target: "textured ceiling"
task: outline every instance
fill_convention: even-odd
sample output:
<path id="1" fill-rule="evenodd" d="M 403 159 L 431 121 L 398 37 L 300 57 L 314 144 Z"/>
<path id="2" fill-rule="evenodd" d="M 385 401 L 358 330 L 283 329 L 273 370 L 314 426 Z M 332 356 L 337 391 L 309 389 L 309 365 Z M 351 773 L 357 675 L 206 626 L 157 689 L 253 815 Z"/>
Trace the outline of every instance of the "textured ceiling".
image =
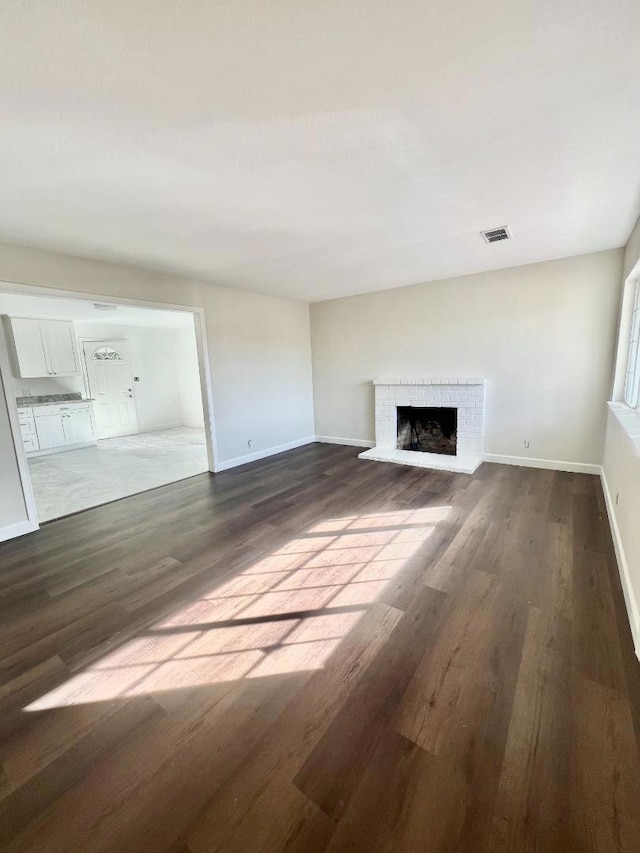
<path id="1" fill-rule="evenodd" d="M 96 0 L 18 0 L 0 5 L 0 187 L 0 240 L 165 270 L 233 286 L 311 301 L 620 246 L 624 243 L 640 210 L 640 4 L 635 0 L 480 0 L 444 3 L 433 0 L 269 0 Z M 514 240 L 486 246 L 478 231 L 508 223 Z"/>

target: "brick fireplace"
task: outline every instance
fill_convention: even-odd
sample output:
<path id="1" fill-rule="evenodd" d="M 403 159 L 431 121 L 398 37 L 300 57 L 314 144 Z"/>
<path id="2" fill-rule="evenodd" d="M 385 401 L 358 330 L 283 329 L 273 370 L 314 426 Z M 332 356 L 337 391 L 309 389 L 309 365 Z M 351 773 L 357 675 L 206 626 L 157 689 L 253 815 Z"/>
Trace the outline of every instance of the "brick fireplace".
<path id="1" fill-rule="evenodd" d="M 467 378 L 389 379 L 374 380 L 375 396 L 375 447 L 360 454 L 362 458 L 472 474 L 482 462 L 484 427 L 484 378 Z M 404 449 L 408 444 L 400 439 L 399 423 L 407 421 L 407 412 L 411 407 L 417 410 L 438 409 L 456 410 L 456 438 L 454 451 L 446 450 L 446 441 L 439 442 L 438 452 Z M 430 447 L 416 433 L 413 447 Z M 439 427 L 437 413 L 432 421 Z M 418 419 L 409 419 L 413 423 Z"/>

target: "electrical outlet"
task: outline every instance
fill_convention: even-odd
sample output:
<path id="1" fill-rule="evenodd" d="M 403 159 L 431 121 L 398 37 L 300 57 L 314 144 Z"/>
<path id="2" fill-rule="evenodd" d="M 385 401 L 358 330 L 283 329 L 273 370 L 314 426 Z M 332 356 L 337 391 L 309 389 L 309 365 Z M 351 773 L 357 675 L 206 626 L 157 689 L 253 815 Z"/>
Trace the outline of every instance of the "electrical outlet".
<path id="1" fill-rule="evenodd" d="M 22 387 L 22 395 L 25 396 L 31 396 L 31 389 L 27 387 Z"/>
<path id="2" fill-rule="evenodd" d="M 253 447 L 252 446 L 252 441 L 250 438 L 247 443 L 249 448 Z"/>
<path id="3" fill-rule="evenodd" d="M 530 445 L 530 444 L 529 440 L 524 440 L 523 445 L 525 449 L 529 449 Z"/>

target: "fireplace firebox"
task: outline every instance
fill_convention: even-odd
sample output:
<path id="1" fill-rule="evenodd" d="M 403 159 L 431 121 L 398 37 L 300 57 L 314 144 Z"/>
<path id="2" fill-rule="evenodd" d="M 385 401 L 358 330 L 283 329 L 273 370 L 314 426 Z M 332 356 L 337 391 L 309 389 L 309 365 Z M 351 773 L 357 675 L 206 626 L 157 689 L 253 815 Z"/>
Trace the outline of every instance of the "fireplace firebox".
<path id="1" fill-rule="evenodd" d="M 449 455 L 457 455 L 457 408 L 451 407 L 427 407 L 397 406 L 397 449 Z"/>
<path id="2" fill-rule="evenodd" d="M 415 466 L 421 468 L 473 474 L 483 461 L 485 379 L 477 377 L 420 378 L 385 378 L 372 380 L 375 391 L 375 446 L 358 455 L 363 459 Z M 452 417 L 446 422 L 447 411 Z"/>

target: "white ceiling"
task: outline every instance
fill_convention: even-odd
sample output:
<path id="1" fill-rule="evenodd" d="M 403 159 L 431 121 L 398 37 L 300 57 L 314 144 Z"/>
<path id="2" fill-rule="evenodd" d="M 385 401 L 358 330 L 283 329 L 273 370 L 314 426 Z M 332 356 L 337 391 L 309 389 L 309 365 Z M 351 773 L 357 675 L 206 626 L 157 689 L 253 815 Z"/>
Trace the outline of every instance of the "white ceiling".
<path id="1" fill-rule="evenodd" d="M 312 301 L 624 245 L 640 207 L 640 4 L 635 0 L 470 0 L 464 3 L 429 0 L 234 0 L 230 2 L 155 0 L 37 0 L 1 4 L 0 101 L 0 236 L 2 240 L 161 269 L 234 286 Z M 514 240 L 486 246 L 478 231 L 507 224 Z"/>
<path id="2" fill-rule="evenodd" d="M 145 308 L 123 305 L 117 305 L 115 310 L 105 311 L 96 309 L 91 301 L 4 292 L 0 291 L 0 314 L 51 319 L 65 319 L 79 322 L 142 327 L 167 328 L 193 328 L 193 315 L 189 312 Z"/>

